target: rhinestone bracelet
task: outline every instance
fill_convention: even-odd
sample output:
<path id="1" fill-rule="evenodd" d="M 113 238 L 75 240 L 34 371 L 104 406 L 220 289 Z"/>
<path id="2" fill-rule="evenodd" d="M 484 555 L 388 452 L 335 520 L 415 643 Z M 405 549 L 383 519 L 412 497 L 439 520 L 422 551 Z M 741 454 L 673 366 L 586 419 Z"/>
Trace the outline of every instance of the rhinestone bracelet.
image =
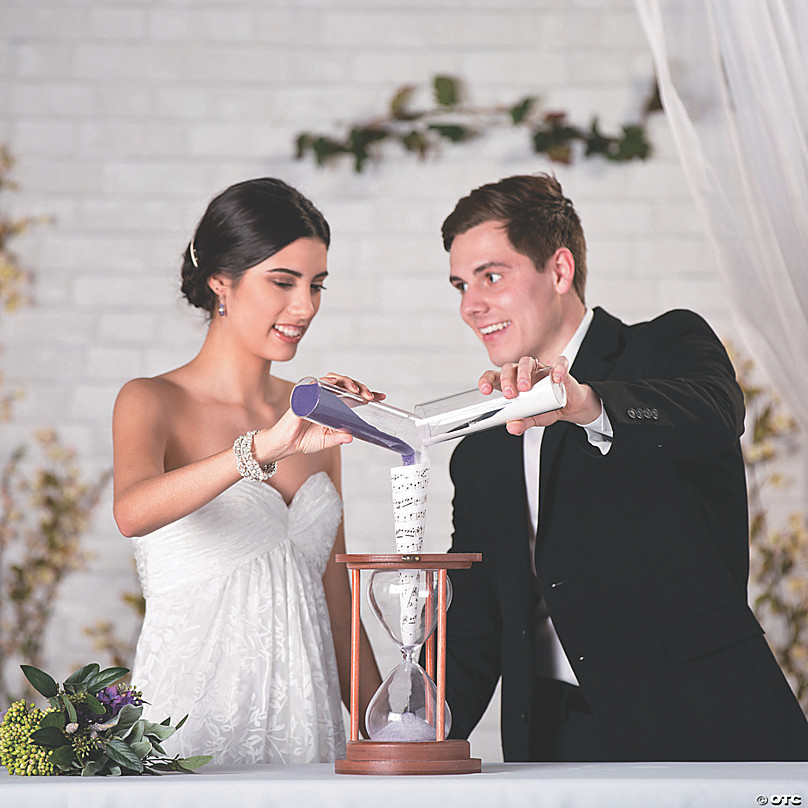
<path id="1" fill-rule="evenodd" d="M 274 460 L 267 465 L 260 465 L 253 455 L 253 439 L 259 430 L 252 430 L 238 437 L 233 444 L 233 450 L 236 457 L 238 471 L 242 477 L 258 482 L 264 482 L 268 480 L 276 473 L 277 465 Z"/>

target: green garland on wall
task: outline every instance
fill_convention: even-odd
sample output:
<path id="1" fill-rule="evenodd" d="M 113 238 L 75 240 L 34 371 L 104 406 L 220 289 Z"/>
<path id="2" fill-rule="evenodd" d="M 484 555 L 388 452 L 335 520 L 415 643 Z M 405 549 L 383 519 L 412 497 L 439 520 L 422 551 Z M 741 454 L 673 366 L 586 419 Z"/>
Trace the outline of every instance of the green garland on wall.
<path id="1" fill-rule="evenodd" d="M 303 132 L 296 136 L 295 146 L 297 160 L 311 155 L 320 168 L 346 155 L 352 155 L 355 172 L 362 172 L 369 160 L 380 160 L 382 142 L 395 142 L 406 151 L 423 158 L 438 151 L 442 145 L 466 142 L 481 136 L 490 128 L 506 125 L 522 127 L 528 131 L 534 153 L 547 155 L 551 161 L 568 164 L 577 156 L 605 158 L 616 163 L 647 159 L 653 151 L 645 127 L 648 114 L 661 109 L 656 85 L 646 101 L 639 121 L 622 125 L 619 133 L 607 134 L 600 130 L 598 117 L 594 115 L 587 127 L 571 123 L 565 111 L 541 111 L 538 97 L 526 96 L 514 104 L 483 107 L 465 104 L 462 83 L 456 78 L 439 74 L 432 81 L 433 107 L 425 109 L 412 109 L 412 102 L 417 89 L 414 85 L 406 85 L 396 90 L 385 113 L 366 122 L 351 125 L 345 135 L 336 136 Z"/>

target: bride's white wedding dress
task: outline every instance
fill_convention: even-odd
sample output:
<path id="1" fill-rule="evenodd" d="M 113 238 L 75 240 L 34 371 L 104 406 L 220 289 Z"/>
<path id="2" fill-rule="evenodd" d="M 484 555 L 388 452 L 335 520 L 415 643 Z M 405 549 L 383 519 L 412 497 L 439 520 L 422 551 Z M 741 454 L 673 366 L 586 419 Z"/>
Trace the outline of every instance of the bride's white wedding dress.
<path id="1" fill-rule="evenodd" d="M 143 714 L 158 723 L 169 715 L 174 723 L 189 713 L 187 723 L 164 745 L 171 755 L 211 754 L 218 764 L 325 762 L 343 756 L 345 739 L 336 662 L 322 578 L 342 515 L 342 502 L 327 473 L 321 472 L 307 478 L 288 507 L 279 493 L 269 485 L 242 480 L 194 513 L 134 541 L 135 557 L 147 606 L 131 680 L 151 704 Z"/>

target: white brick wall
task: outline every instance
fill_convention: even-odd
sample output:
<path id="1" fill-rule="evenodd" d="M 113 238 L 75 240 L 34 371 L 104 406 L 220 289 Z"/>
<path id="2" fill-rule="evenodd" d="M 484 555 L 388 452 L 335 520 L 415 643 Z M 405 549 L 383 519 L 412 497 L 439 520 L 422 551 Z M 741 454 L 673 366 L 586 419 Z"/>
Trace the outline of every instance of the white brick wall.
<path id="1" fill-rule="evenodd" d="M 383 162 L 356 176 L 348 163 L 325 170 L 292 159 L 292 143 L 299 131 L 338 132 L 341 126 L 382 112 L 394 90 L 406 82 L 424 85 L 439 71 L 465 78 L 475 103 L 510 103 L 536 93 L 547 108 L 568 109 L 581 124 L 597 113 L 606 129 L 635 118 L 652 79 L 652 65 L 630 0 L 277 0 L 208 0 L 204 5 L 174 0 L 0 0 L 0 137 L 16 154 L 22 192 L 2 199 L 5 210 L 56 215 L 55 225 L 40 227 L 16 242 L 19 255 L 37 271 L 36 307 L 0 320 L 1 359 L 9 382 L 28 391 L 15 420 L 0 431 L 1 455 L 40 425 L 54 425 L 77 446 L 88 471 L 110 465 L 109 415 L 116 391 L 129 376 L 158 373 L 190 359 L 202 339 L 203 322 L 179 300 L 177 259 L 210 198 L 233 181 L 266 174 L 284 177 L 312 198 L 333 225 L 329 288 L 320 315 L 293 363 L 275 370 L 291 379 L 335 369 L 364 378 L 399 407 L 471 386 L 486 363 L 486 355 L 460 321 L 438 230 L 457 198 L 480 184 L 509 174 L 554 169 L 578 207 L 589 237 L 591 277 L 589 299 L 630 320 L 653 316 L 671 305 L 700 308 L 721 334 L 732 334 L 727 308 L 661 116 L 650 123 L 657 154 L 648 163 L 617 167 L 598 160 L 557 167 L 530 153 L 526 132 L 503 130 L 420 163 L 391 146 Z M 133 622 L 118 601 L 119 590 L 133 586 L 128 544 L 115 531 L 107 493 L 86 542 L 97 556 L 90 569 L 67 581 L 49 639 L 49 665 L 55 675 L 93 656 L 79 628 L 101 616 L 117 619 L 126 635 Z M 343 453 L 349 551 L 389 550 L 392 538 L 387 470 L 395 459 L 375 448 L 356 445 Z M 450 446 L 435 451 L 428 542 L 435 551 L 448 546 L 451 492 L 446 467 Z M 492 761 L 499 755 L 495 712 L 476 734 L 475 752 Z M 386 668 L 395 657 L 375 627 L 374 640 Z"/>

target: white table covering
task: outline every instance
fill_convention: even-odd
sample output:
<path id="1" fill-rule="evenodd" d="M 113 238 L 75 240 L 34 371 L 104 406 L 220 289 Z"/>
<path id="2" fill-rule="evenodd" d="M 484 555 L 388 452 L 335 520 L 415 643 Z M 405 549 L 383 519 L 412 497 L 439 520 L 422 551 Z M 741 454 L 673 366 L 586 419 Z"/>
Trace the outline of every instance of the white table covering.
<path id="1" fill-rule="evenodd" d="M 808 763 L 563 763 L 484 764 L 482 774 L 408 777 L 335 775 L 332 764 L 232 767 L 207 766 L 194 775 L 173 774 L 119 778 L 14 777 L 0 773 L 0 808 L 117 808 L 122 805 L 143 808 L 253 808 L 307 808 L 313 806 L 330 808 L 376 806 L 380 808 L 469 808 L 473 806 L 557 808 L 748 808 L 756 806 L 808 805 Z"/>

